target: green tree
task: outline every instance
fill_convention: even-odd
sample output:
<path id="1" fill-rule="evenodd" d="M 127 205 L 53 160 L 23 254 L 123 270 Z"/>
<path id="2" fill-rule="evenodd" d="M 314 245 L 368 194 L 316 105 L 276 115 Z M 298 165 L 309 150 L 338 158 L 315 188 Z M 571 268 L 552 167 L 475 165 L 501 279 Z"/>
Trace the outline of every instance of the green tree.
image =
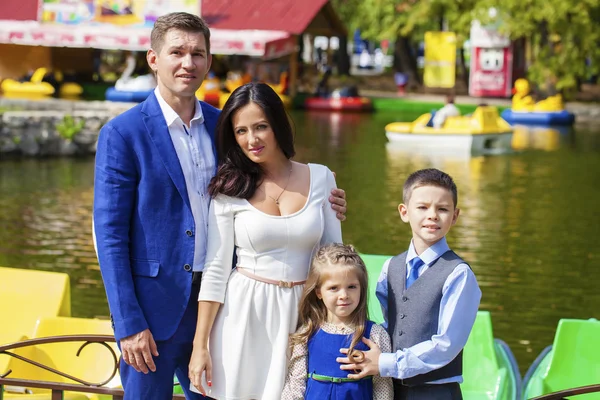
<path id="1" fill-rule="evenodd" d="M 352 30 L 359 28 L 364 37 L 372 40 L 395 39 L 394 66 L 396 70 L 407 73 L 412 83 L 421 84 L 420 77 L 417 72 L 416 59 L 416 47 L 426 31 L 440 30 L 446 27 L 457 34 L 459 49 L 469 36 L 470 25 L 473 18 L 471 13 L 477 8 L 479 0 L 406 0 L 402 1 L 394 0 L 332 0 L 336 10 Z M 467 77 L 464 57 L 461 52 L 461 70 L 463 78 L 466 82 Z"/>
<path id="2" fill-rule="evenodd" d="M 549 92 L 556 90 L 563 92 L 569 98 L 579 87 L 579 83 L 599 71 L 600 57 L 600 0 L 506 0 L 499 4 L 494 0 L 480 0 L 485 9 L 495 5 L 498 9 L 500 22 L 499 29 L 514 39 L 525 38 L 529 45 L 530 50 L 527 76 L 530 81 Z"/>
<path id="3" fill-rule="evenodd" d="M 332 0 L 335 8 L 350 29 L 359 28 L 365 38 L 376 40 L 396 38 L 395 68 L 408 73 L 413 82 L 420 82 L 416 69 L 416 62 L 413 58 L 415 42 L 421 40 L 426 31 L 442 29 L 442 25 L 457 34 L 457 48 L 462 49 L 463 42 L 468 38 L 472 21 L 476 19 L 485 24 L 493 24 L 512 39 L 525 39 L 529 47 L 527 76 L 530 81 L 548 91 L 559 90 L 568 96 L 578 89 L 580 82 L 600 73 L 600 0 L 505 0 L 501 2 L 494 0 Z M 462 51 L 459 66 L 463 80 L 467 78 Z M 489 13 L 492 8 L 497 13 Z"/>

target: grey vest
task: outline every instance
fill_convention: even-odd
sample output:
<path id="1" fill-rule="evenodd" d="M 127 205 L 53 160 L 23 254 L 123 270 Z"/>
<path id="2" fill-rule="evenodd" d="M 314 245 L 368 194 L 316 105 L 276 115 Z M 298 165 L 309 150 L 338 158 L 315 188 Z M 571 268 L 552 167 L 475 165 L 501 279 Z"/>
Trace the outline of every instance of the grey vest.
<path id="1" fill-rule="evenodd" d="M 407 251 L 391 259 L 388 269 L 388 331 L 391 337 L 393 352 L 410 347 L 418 343 L 429 340 L 437 333 L 440 304 L 442 297 L 442 292 L 445 281 L 458 265 L 465 262 L 450 249 L 437 260 L 412 284 L 408 290 L 405 289 L 407 268 L 406 263 Z M 403 384 L 410 386 L 418 385 L 437 380 L 462 375 L 462 351 L 450 363 L 439 369 L 403 380 Z"/>

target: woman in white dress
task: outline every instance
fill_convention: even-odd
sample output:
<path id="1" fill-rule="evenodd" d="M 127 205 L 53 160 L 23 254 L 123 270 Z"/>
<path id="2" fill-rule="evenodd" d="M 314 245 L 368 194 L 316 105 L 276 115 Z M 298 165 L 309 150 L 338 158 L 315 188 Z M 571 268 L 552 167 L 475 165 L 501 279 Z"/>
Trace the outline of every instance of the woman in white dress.
<path id="1" fill-rule="evenodd" d="M 332 173 L 326 166 L 294 162 L 293 132 L 285 109 L 277 94 L 266 84 L 250 83 L 234 91 L 222 112 L 217 129 L 217 150 L 222 163 L 208 190 L 213 198 L 210 206 L 208 245 L 199 298 L 198 321 L 189 373 L 192 384 L 202 393 L 216 399 L 260 400 L 280 399 L 286 376 L 288 337 L 296 329 L 298 306 L 313 253 L 323 244 L 342 242 L 340 222 L 327 199 L 336 182 Z M 235 248 L 236 264 L 232 270 L 232 255 Z"/>

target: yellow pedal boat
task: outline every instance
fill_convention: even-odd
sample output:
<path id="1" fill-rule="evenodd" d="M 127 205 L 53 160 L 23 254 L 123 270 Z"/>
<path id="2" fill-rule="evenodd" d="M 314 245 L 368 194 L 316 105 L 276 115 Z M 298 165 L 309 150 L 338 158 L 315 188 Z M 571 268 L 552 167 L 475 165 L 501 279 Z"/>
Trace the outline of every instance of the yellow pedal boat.
<path id="1" fill-rule="evenodd" d="M 44 80 L 48 75 L 56 81 L 58 89 L 58 97 L 68 99 L 77 99 L 83 92 L 82 86 L 74 82 L 64 82 L 64 76 L 62 72 L 58 71 L 52 72 L 45 68 L 37 68 L 28 81 L 20 81 L 12 79 L 6 79 L 0 84 L 0 88 L 4 94 L 5 97 L 10 98 L 43 99 L 55 95 L 56 89 L 52 84 Z"/>
<path id="2" fill-rule="evenodd" d="M 0 334 L 0 349 L 13 346 L 24 341 L 64 335 L 106 335 L 110 338 L 113 334 L 110 320 L 71 318 L 71 302 L 69 276 L 64 273 L 0 267 L 0 304 L 11 305 L 0 308 L 0 321 L 4 322 Z M 121 355 L 115 341 L 110 341 L 106 345 L 92 344 L 79 351 L 85 341 L 68 341 L 17 347 L 11 350 L 0 350 L 0 377 L 16 380 L 25 380 L 38 382 L 71 384 L 76 382 L 46 369 L 38 367 L 23 359 L 24 358 L 87 382 L 102 383 L 104 388 L 121 388 L 120 376 L 115 373 L 115 360 Z M 50 400 L 55 398 L 48 389 L 44 389 L 19 383 L 0 386 L 0 399 L 10 400 Z M 90 393 L 82 393 L 75 391 L 66 391 L 62 397 L 66 400 L 104 400 L 111 397 Z"/>
<path id="3" fill-rule="evenodd" d="M 500 117 L 496 107 L 486 106 L 479 106 L 471 116 L 448 117 L 441 128 L 435 128 L 428 126 L 432 118 L 430 113 L 422 115 L 413 122 L 396 122 L 386 125 L 385 130 L 389 141 L 408 150 L 419 150 L 423 151 L 440 150 L 454 154 L 459 153 L 475 155 L 494 155 L 511 151 L 511 146 L 513 131 L 512 127 Z"/>
<path id="4" fill-rule="evenodd" d="M 57 398 L 57 393 L 53 393 L 50 388 L 64 391 L 60 398 L 67 400 L 111 400 L 113 394 L 123 395 L 117 365 L 121 353 L 115 342 L 110 319 L 72 318 L 69 276 L 63 273 L 0 267 L 0 304 L 9 305 L 5 307 L 0 306 L 0 320 L 3 324 L 0 330 L 0 400 L 52 400 Z M 177 391 L 181 386 L 174 386 Z"/>
<path id="5" fill-rule="evenodd" d="M 36 99 L 45 98 L 51 96 L 56 92 L 54 88 L 50 83 L 42 81 L 44 77 L 48 72 L 46 68 L 38 68 L 32 75 L 29 81 L 22 82 L 12 79 L 4 79 L 0 85 L 5 97 L 10 98 L 21 98 Z"/>
<path id="6" fill-rule="evenodd" d="M 55 317 L 71 317 L 70 287 L 69 276 L 63 273 L 0 267 L 0 303 L 7 306 L 0 306 L 0 321 L 3 321 L 3 327 L 0 331 L 0 345 L 30 338 L 34 331 L 38 320 L 42 318 Z M 0 358 L 0 375 L 7 359 Z"/>

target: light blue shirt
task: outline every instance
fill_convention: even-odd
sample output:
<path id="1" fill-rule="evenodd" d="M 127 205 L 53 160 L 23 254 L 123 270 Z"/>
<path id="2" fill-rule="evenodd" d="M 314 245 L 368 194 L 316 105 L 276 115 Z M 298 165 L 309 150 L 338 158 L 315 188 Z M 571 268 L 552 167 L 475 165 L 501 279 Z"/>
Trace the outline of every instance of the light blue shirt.
<path id="1" fill-rule="evenodd" d="M 476 317 L 481 297 L 481 292 L 474 274 L 466 263 L 460 263 L 448 277 L 444 284 L 438 319 L 438 331 L 431 339 L 414 345 L 409 348 L 401 349 L 394 353 L 382 353 L 379 359 L 379 369 L 381 377 L 391 377 L 399 379 L 405 379 L 436 370 L 446 365 L 454 359 L 465 346 Z M 442 255 L 449 250 L 445 237 L 420 255 L 417 254 L 412 241 L 407 254 L 407 278 L 410 273 L 410 261 L 418 255 L 425 264 L 419 269 L 419 277 Z M 386 328 L 388 321 L 388 271 L 390 260 L 386 260 L 382 269 L 376 289 L 376 295 L 381 304 Z M 453 382 L 463 383 L 462 375 L 429 382 L 437 384 Z"/>
<path id="2" fill-rule="evenodd" d="M 197 101 L 194 115 L 190 122 L 190 127 L 186 126 L 177 113 L 169 106 L 161 95 L 157 86 L 154 92 L 166 121 L 172 141 L 180 163 L 185 180 L 191 208 L 195 223 L 195 247 L 193 267 L 193 271 L 201 271 L 204 267 L 206 252 L 208 228 L 208 216 L 210 201 L 210 197 L 207 192 L 207 187 L 215 173 L 216 162 L 212 148 L 213 144 L 205 125 L 201 105 Z"/>

